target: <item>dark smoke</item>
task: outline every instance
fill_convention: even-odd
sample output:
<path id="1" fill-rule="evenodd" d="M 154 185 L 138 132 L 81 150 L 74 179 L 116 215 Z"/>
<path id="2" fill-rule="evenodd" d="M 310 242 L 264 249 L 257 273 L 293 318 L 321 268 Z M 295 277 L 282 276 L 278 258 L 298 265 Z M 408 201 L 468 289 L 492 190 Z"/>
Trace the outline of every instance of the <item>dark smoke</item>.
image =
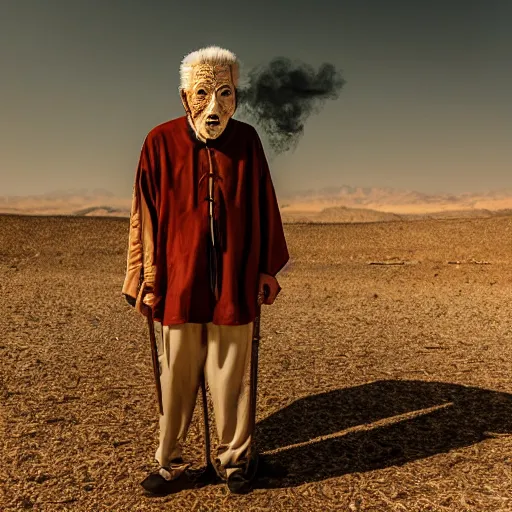
<path id="1" fill-rule="evenodd" d="M 238 102 L 242 115 L 249 117 L 265 130 L 271 149 L 277 154 L 287 151 L 295 147 L 304 131 L 304 125 L 308 117 L 313 113 L 319 112 L 326 99 L 337 99 L 345 81 L 331 63 L 323 64 L 317 72 L 307 64 L 294 62 L 285 58 L 276 58 L 263 68 L 257 68 L 251 71 L 248 76 L 248 85 L 238 90 Z"/>

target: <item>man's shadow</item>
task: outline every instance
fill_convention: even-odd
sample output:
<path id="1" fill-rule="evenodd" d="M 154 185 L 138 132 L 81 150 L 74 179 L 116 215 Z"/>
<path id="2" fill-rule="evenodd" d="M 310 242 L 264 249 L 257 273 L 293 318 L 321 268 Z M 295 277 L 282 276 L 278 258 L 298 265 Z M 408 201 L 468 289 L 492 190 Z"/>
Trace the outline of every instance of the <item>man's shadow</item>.
<path id="1" fill-rule="evenodd" d="M 479 388 L 439 382 L 389 380 L 376 382 L 346 389 L 342 389 L 302 398 L 258 423 L 256 431 L 257 442 L 260 453 L 278 450 L 274 453 L 264 454 L 261 475 L 255 487 L 263 488 L 290 487 L 356 472 L 363 472 L 402 464 L 477 443 L 496 434 L 512 433 L 512 395 Z M 265 467 L 283 467 L 288 475 L 281 478 L 265 474 Z"/>

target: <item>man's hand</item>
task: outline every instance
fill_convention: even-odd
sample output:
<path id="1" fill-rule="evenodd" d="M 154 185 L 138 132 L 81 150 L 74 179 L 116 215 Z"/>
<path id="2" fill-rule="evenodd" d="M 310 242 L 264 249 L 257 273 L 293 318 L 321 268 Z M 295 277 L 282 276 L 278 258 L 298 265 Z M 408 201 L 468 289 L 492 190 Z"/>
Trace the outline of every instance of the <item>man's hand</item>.
<path id="1" fill-rule="evenodd" d="M 273 304 L 277 296 L 281 290 L 281 288 L 276 278 L 267 274 L 261 273 L 259 277 L 258 298 L 258 305 L 264 304 L 269 305 Z M 267 296 L 265 293 L 266 290 Z"/>
<path id="2" fill-rule="evenodd" d="M 156 297 L 153 292 L 153 288 L 148 285 L 143 284 L 141 287 L 137 298 L 135 307 L 137 311 L 143 315 L 143 316 L 148 317 L 150 311 L 155 305 L 158 302 Z"/>
<path id="3" fill-rule="evenodd" d="M 151 292 L 146 292 L 143 297 L 142 302 L 144 306 L 141 308 L 142 312 L 146 317 L 148 313 L 148 309 L 152 309 L 156 302 L 156 298 L 155 294 Z"/>

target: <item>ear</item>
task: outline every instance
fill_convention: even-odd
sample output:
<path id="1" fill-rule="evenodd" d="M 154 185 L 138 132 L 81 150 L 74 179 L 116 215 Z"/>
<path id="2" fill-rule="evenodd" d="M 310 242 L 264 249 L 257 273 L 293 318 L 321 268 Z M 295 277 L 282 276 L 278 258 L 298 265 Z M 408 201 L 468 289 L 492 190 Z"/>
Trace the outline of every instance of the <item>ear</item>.
<path id="1" fill-rule="evenodd" d="M 190 116 L 191 114 L 191 112 L 188 103 L 186 91 L 184 89 L 180 89 L 180 95 L 184 109 L 185 109 L 186 114 Z"/>

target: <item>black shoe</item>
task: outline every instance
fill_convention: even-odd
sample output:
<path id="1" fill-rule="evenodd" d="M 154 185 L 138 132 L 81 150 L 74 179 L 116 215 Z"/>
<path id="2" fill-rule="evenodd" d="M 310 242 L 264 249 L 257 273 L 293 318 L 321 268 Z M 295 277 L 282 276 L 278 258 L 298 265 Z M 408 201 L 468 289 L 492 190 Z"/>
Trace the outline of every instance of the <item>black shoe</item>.
<path id="1" fill-rule="evenodd" d="M 252 484 L 256 476 L 258 469 L 259 456 L 255 453 L 248 461 L 245 466 L 245 468 L 239 467 L 232 471 L 227 471 L 226 483 L 229 491 L 234 494 L 246 494 L 252 490 Z"/>
<path id="2" fill-rule="evenodd" d="M 167 495 L 176 493 L 186 489 L 190 489 L 195 487 L 195 483 L 193 479 L 189 478 L 187 471 L 183 471 L 177 478 L 170 480 L 165 479 L 159 472 L 152 473 L 141 482 L 141 486 L 148 492 L 154 495 Z"/>
<path id="3" fill-rule="evenodd" d="M 246 494 L 252 490 L 252 485 L 251 487 L 252 480 L 248 479 L 242 470 L 243 469 L 237 469 L 232 472 L 229 475 L 226 482 L 228 490 L 233 494 Z"/>

